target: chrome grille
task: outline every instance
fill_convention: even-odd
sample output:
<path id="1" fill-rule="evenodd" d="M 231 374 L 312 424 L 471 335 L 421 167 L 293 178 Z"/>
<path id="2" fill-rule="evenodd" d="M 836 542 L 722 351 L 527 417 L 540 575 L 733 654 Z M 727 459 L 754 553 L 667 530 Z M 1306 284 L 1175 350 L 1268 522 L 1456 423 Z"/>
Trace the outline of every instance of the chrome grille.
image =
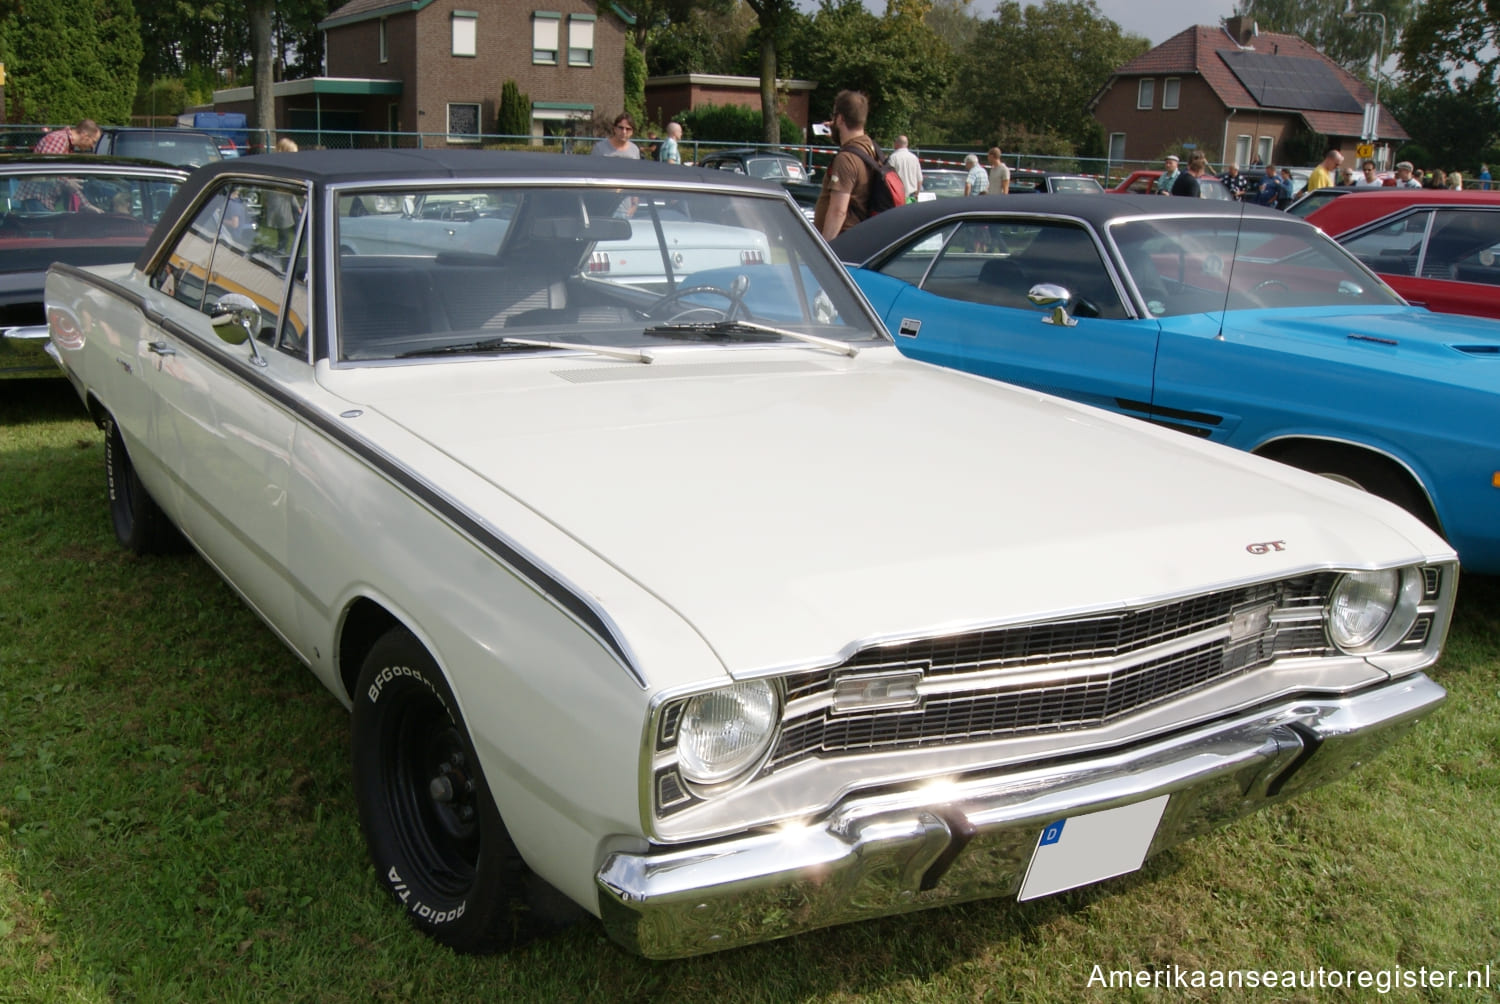
<path id="1" fill-rule="evenodd" d="M 787 678 L 787 702 L 812 705 L 811 711 L 789 714 L 767 767 L 772 770 L 808 757 L 992 739 L 1094 727 L 1294 655 L 1322 656 L 1331 652 L 1319 617 L 1312 616 L 1321 610 L 1337 576 L 1326 573 L 1218 592 L 1142 609 L 863 649 L 837 668 Z M 831 692 L 834 679 L 902 669 L 920 669 L 926 681 L 944 681 L 955 689 L 928 696 L 919 707 L 840 712 L 820 698 Z M 1052 669 L 1079 666 L 1055 682 L 1011 685 L 992 677 L 996 670 Z M 1274 612 L 1268 622 L 1247 637 L 1234 638 L 1227 629 L 1239 612 L 1269 605 Z M 991 674 L 971 691 L 962 689 L 962 676 Z"/>

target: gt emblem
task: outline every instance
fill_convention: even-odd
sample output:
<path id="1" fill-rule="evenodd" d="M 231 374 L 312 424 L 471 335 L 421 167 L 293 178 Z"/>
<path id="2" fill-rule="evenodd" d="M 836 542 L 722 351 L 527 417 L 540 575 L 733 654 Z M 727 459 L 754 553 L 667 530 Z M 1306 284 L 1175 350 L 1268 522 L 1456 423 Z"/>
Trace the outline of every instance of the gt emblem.
<path id="1" fill-rule="evenodd" d="M 1247 544 L 1246 549 L 1250 554 L 1259 555 L 1273 551 L 1280 552 L 1286 550 L 1285 541 L 1278 540 L 1272 541 Z"/>

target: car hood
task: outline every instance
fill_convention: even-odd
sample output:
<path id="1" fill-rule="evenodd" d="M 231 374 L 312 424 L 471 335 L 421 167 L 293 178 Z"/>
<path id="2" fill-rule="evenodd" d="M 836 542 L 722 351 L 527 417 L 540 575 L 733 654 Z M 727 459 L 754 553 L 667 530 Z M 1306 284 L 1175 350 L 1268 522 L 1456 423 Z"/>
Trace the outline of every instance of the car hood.
<path id="1" fill-rule="evenodd" d="M 434 470 L 454 461 L 530 508 L 680 614 L 735 675 L 834 663 L 863 643 L 1092 610 L 1337 564 L 1381 563 L 1450 553 L 1417 521 L 1383 501 L 1285 467 L 1054 398 L 906 360 L 890 347 L 869 348 L 854 360 L 804 348 L 690 348 L 659 349 L 652 366 L 582 355 L 324 371 L 328 388 L 395 423 L 405 461 Z M 458 501 L 487 520 L 484 498 Z"/>
<path id="2" fill-rule="evenodd" d="M 1358 353 L 1361 365 L 1409 376 L 1420 374 L 1427 378 L 1484 391 L 1500 391 L 1500 327 L 1492 319 L 1434 312 L 1418 307 L 1394 306 L 1390 307 L 1281 309 L 1231 311 L 1224 320 L 1225 339 L 1257 339 L 1284 348 L 1294 345 L 1308 355 L 1349 362 L 1349 352 Z M 1173 329 L 1188 333 L 1204 330 L 1202 314 L 1163 319 L 1163 330 Z"/>

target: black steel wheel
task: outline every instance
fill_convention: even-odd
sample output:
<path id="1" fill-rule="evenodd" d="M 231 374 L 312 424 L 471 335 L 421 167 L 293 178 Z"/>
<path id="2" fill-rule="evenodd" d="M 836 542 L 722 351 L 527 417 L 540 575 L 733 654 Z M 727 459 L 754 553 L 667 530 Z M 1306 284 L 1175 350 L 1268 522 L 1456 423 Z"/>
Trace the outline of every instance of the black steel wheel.
<path id="1" fill-rule="evenodd" d="M 353 703 L 353 769 L 360 822 L 378 876 L 418 929 L 455 950 L 467 953 L 491 952 L 523 942 L 549 928 L 546 920 L 529 909 L 528 896 L 540 882 L 523 862 L 503 824 L 446 680 L 425 648 L 405 629 L 389 631 L 374 645 L 364 663 Z"/>

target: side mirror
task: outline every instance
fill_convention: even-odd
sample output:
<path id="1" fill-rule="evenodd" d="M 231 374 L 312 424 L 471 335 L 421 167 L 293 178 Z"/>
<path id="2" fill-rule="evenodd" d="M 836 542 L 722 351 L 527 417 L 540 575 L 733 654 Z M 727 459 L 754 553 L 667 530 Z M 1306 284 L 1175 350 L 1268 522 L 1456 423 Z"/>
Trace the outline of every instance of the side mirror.
<path id="1" fill-rule="evenodd" d="M 1031 287 L 1027 295 L 1028 300 L 1036 306 L 1050 310 L 1050 315 L 1043 320 L 1047 323 L 1069 327 L 1077 325 L 1077 321 L 1067 313 L 1066 305 L 1072 300 L 1072 295 L 1068 289 L 1057 284 L 1043 283 Z"/>
<path id="2" fill-rule="evenodd" d="M 210 312 L 210 320 L 221 340 L 231 345 L 241 345 L 248 342 L 251 348 L 252 360 L 257 366 L 264 366 L 265 362 L 260 355 L 253 334 L 260 329 L 261 311 L 247 295 L 236 293 L 229 293 L 220 298 Z"/>

